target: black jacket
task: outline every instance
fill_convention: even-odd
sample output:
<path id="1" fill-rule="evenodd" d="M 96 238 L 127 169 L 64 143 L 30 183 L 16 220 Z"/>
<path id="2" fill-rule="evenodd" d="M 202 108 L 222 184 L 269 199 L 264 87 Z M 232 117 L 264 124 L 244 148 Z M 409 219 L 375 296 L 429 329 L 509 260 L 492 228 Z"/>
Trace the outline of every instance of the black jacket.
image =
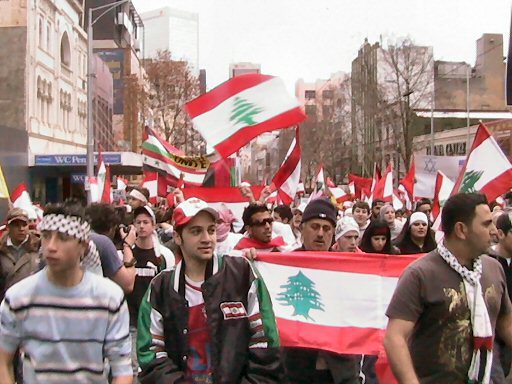
<path id="1" fill-rule="evenodd" d="M 283 383 L 283 369 L 280 361 L 278 333 L 269 296 L 265 286 L 247 260 L 241 257 L 216 257 L 209 263 L 205 280 L 201 288 L 203 295 L 212 345 L 213 383 Z M 139 362 L 143 372 L 138 376 L 141 383 L 186 383 L 187 360 L 189 356 L 188 323 L 188 304 L 185 298 L 184 260 L 171 270 L 163 271 L 153 279 L 149 290 L 142 302 L 139 313 L 137 346 Z M 226 318 L 224 311 L 226 306 L 235 304 L 243 308 L 241 312 L 237 310 L 234 317 Z"/>

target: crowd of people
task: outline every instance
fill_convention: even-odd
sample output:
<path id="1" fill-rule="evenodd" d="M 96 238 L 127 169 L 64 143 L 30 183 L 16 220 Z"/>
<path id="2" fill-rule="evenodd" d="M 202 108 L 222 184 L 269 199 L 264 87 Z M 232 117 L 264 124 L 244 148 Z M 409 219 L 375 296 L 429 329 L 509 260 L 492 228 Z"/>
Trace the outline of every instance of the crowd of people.
<path id="1" fill-rule="evenodd" d="M 248 187 L 240 188 L 248 202 L 240 218 L 225 205 L 216 210 L 198 198 L 185 199 L 180 188 L 174 191 L 174 204 L 150 205 L 148 190 L 135 186 L 128 191 L 126 205 L 93 204 L 84 208 L 76 199 L 46 206 L 42 220 L 34 224 L 22 208 L 11 208 L 5 220 L 6 230 L 0 240 L 0 383 L 7 383 L 318 383 L 379 383 L 375 369 L 378 356 L 343 355 L 321 350 L 281 347 L 270 297 L 252 261 L 262 252 L 342 252 L 398 255 L 422 255 L 403 272 L 386 313 L 389 322 L 384 343 L 390 365 L 398 383 L 505 383 L 512 361 L 512 307 L 508 294 L 512 281 L 512 210 L 488 202 L 481 194 L 457 194 L 448 199 L 442 211 L 443 239 L 432 229 L 432 204 L 427 198 L 416 202 L 414 210 L 395 210 L 392 204 L 378 199 L 370 204 L 357 200 L 339 204 L 327 197 L 286 205 L 268 205 L 266 188 L 257 199 Z"/>

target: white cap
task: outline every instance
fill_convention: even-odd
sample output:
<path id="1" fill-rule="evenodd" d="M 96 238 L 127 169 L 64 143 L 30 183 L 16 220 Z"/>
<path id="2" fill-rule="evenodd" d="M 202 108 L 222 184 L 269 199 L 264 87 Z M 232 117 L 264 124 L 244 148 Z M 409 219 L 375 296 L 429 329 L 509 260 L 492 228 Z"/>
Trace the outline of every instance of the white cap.
<path id="1" fill-rule="evenodd" d="M 355 220 L 352 217 L 346 216 L 339 220 L 336 226 L 335 235 L 335 239 L 336 241 L 340 238 L 347 233 L 351 231 L 356 231 L 359 235 L 359 226 Z"/>
<path id="2" fill-rule="evenodd" d="M 422 212 L 415 212 L 410 216 L 409 225 L 411 225 L 416 222 L 423 222 L 428 225 L 429 222 L 426 214 Z"/>

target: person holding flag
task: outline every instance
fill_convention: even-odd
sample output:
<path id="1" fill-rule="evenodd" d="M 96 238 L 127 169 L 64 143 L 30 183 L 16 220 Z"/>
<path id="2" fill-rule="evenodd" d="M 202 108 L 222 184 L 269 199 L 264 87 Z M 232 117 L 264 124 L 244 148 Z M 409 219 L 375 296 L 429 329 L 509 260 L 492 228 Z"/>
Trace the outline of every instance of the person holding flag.
<path id="1" fill-rule="evenodd" d="M 302 348 L 284 348 L 283 354 L 287 378 L 290 383 L 301 384 L 354 384 L 359 383 L 359 359 L 354 356 L 338 354 L 331 352 Z M 311 201 L 304 210 L 302 221 L 302 230 L 303 246 L 295 251 L 329 252 L 335 233 L 337 218 L 337 210 L 328 198 L 318 198 Z M 349 234 L 357 240 L 358 234 L 358 225 L 354 222 L 351 224 L 339 226 L 338 234 L 340 238 L 345 234 Z M 347 249 L 355 249 L 355 245 L 347 245 Z"/>

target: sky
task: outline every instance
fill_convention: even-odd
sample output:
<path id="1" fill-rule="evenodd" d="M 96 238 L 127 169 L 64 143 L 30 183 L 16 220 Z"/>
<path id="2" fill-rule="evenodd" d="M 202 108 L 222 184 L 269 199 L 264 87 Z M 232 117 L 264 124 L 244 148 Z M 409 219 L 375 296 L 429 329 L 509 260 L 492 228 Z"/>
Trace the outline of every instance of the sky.
<path id="1" fill-rule="evenodd" d="M 509 0 L 258 0 L 132 0 L 139 13 L 167 6 L 199 14 L 199 67 L 207 70 L 207 85 L 209 89 L 227 80 L 230 62 L 252 62 L 261 64 L 262 73 L 282 77 L 291 93 L 299 77 L 308 82 L 326 78 L 338 71 L 350 72 L 352 62 L 366 37 L 370 43 L 382 41 L 383 45 L 404 37 L 409 37 L 418 45 L 434 46 L 434 60 L 465 61 L 474 65 L 476 56 L 476 40 L 484 33 L 500 33 L 504 35 L 504 56 L 507 52 L 510 28 L 512 4 Z"/>

